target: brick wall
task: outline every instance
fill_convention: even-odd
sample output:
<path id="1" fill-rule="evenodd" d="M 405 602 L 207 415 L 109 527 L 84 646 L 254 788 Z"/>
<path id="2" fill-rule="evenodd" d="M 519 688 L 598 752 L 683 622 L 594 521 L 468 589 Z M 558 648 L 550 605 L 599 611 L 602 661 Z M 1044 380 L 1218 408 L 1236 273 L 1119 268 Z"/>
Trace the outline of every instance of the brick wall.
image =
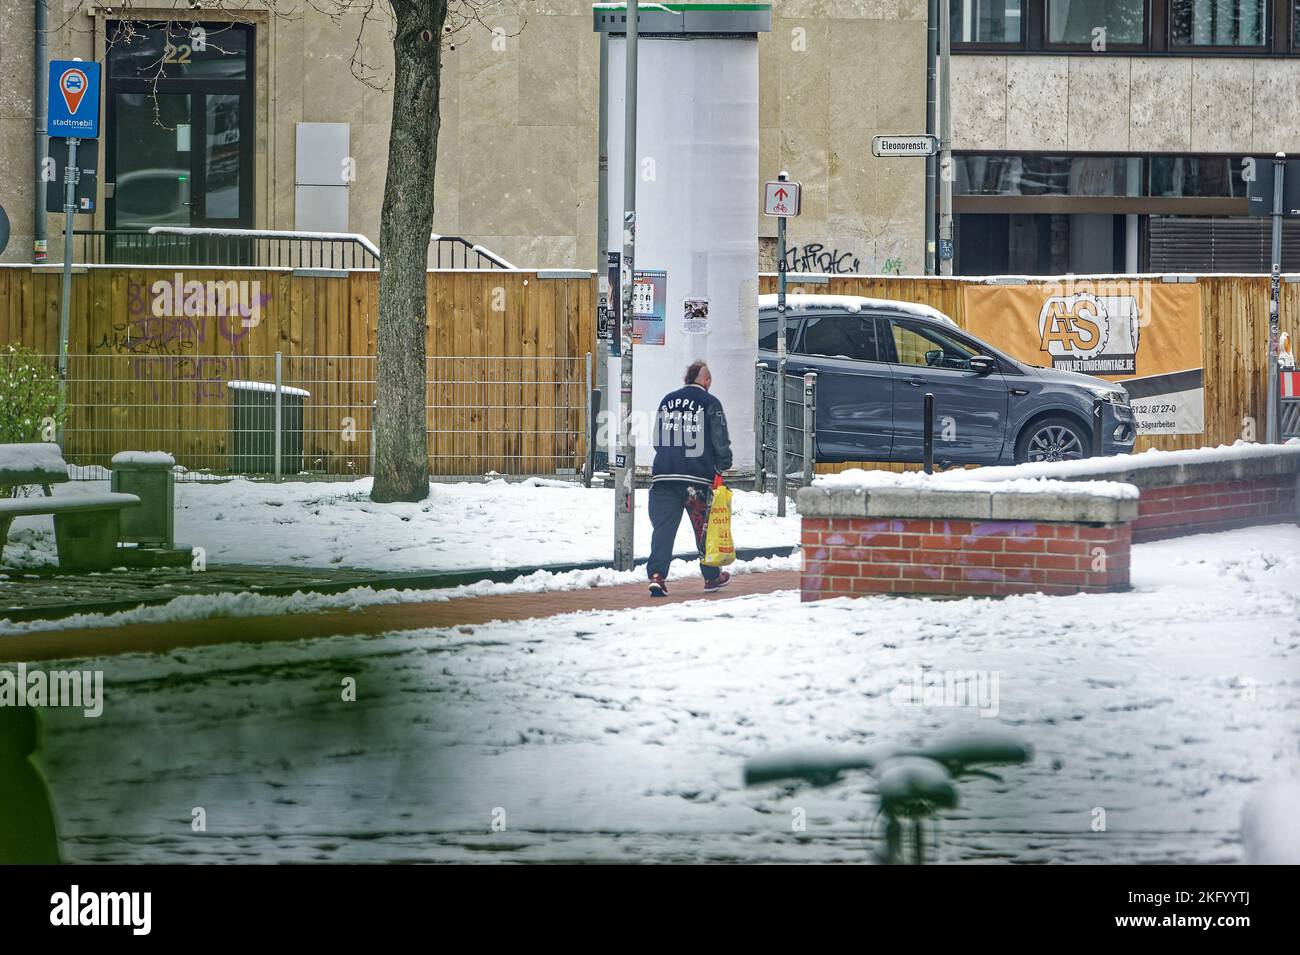
<path id="1" fill-rule="evenodd" d="M 860 480 L 825 480 L 798 492 L 804 566 L 801 580 L 804 600 L 875 593 L 1000 596 L 1029 592 L 1056 594 L 1117 590 L 1129 587 L 1130 543 L 1272 523 L 1296 523 L 1300 491 L 1300 446 L 1238 445 L 1234 447 L 1099 458 L 1088 462 L 1062 462 L 979 469 L 913 481 L 880 474 Z M 1028 479 L 1057 480 L 1056 486 L 1019 482 Z"/>
<path id="2" fill-rule="evenodd" d="M 1145 487 L 1140 491 L 1138 519 L 1134 522 L 1132 536 L 1135 543 L 1186 535 L 1218 531 L 1264 523 L 1294 522 L 1297 516 L 1296 481 L 1294 475 L 1282 474 L 1256 479 L 1195 483 L 1167 486 Z"/>
<path id="3" fill-rule="evenodd" d="M 806 601 L 838 596 L 884 593 L 997 596 L 1031 592 L 1058 594 L 1126 589 L 1129 584 L 1130 524 L 1098 526 L 1037 521 L 981 521 L 922 518 L 804 517 L 801 525 L 804 566 L 801 578 L 802 598 Z"/>

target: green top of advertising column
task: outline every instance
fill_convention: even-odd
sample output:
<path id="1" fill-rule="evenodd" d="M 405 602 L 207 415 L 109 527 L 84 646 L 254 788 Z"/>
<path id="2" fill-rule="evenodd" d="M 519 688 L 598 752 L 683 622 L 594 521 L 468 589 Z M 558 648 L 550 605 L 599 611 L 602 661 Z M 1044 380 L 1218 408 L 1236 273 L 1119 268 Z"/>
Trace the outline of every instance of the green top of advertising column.
<path id="1" fill-rule="evenodd" d="M 771 4 L 719 3 L 643 3 L 639 5 L 638 33 L 643 36 L 666 35 L 741 35 L 771 31 Z M 598 3 L 593 6 L 594 31 L 620 35 L 626 33 L 626 3 Z"/>

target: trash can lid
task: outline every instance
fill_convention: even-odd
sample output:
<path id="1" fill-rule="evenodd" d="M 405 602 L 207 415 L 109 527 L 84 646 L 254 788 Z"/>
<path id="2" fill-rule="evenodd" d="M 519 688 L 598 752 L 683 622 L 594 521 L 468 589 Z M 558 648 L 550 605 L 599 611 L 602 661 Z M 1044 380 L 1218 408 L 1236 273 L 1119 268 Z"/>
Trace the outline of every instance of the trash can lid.
<path id="1" fill-rule="evenodd" d="M 235 390 L 274 392 L 276 388 L 275 383 L 248 381 L 228 381 L 228 388 Z M 305 398 L 310 396 L 310 392 L 302 389 L 281 385 L 280 389 L 281 393 Z"/>
<path id="2" fill-rule="evenodd" d="M 123 451 L 114 455 L 111 460 L 111 469 L 169 469 L 175 466 L 175 459 L 171 454 L 160 451 Z"/>

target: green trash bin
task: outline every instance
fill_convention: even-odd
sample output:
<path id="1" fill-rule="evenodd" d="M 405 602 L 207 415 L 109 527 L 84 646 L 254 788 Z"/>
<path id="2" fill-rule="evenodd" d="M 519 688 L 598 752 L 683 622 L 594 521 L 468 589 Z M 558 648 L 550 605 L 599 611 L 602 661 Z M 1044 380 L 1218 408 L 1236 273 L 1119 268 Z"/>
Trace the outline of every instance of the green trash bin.
<path id="1" fill-rule="evenodd" d="M 172 548 L 174 544 L 174 471 L 175 461 L 172 455 L 162 452 L 125 451 L 114 455 L 111 461 L 111 491 L 134 494 L 140 498 L 140 507 L 123 509 L 120 519 L 119 541 L 146 547 Z"/>
<path id="2" fill-rule="evenodd" d="M 227 383 L 231 398 L 231 454 L 230 469 L 235 472 L 257 474 L 275 474 L 275 399 L 276 387 L 272 382 L 232 381 Z M 281 400 L 281 474 L 295 474 L 302 471 L 304 403 L 310 396 L 309 391 L 281 385 L 280 390 Z"/>

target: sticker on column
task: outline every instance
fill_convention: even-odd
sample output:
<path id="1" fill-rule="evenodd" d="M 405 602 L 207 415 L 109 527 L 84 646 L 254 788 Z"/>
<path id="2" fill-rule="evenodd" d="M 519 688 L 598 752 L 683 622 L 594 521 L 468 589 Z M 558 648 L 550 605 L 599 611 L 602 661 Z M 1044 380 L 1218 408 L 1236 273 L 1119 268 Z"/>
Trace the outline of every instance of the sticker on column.
<path id="1" fill-rule="evenodd" d="M 709 300 L 705 298 L 688 298 L 683 301 L 683 333 L 690 335 L 699 335 L 706 334 L 708 330 L 708 320 Z"/>

